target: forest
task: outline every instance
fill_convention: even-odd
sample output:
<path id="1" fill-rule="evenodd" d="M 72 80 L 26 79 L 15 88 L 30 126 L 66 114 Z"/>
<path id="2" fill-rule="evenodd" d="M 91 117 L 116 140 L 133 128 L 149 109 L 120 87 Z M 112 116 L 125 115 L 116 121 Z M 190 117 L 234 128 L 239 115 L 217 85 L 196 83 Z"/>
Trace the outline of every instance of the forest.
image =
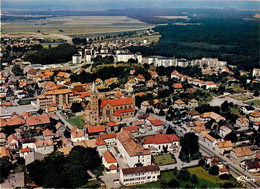
<path id="1" fill-rule="evenodd" d="M 260 67 L 259 58 L 259 22 L 251 20 L 233 19 L 226 19 L 220 18 L 216 19 L 212 18 L 205 18 L 201 19 L 193 19 L 190 21 L 194 24 L 184 25 L 180 25 L 170 24 L 162 26 L 158 26 L 153 29 L 158 32 L 159 32 L 162 36 L 157 44 L 149 47 L 129 47 L 128 49 L 133 52 L 140 52 L 143 56 L 156 55 L 168 56 L 169 57 L 186 58 L 190 60 L 205 57 L 215 57 L 228 62 L 230 64 L 237 65 L 239 69 L 250 70 L 255 67 Z"/>
<path id="2" fill-rule="evenodd" d="M 61 44 L 56 47 L 47 49 L 41 49 L 34 53 L 28 54 L 26 58 L 29 61 L 34 64 L 49 64 L 58 63 L 67 62 L 72 60 L 72 55 L 78 52 L 77 48 L 75 46 L 67 44 Z"/>

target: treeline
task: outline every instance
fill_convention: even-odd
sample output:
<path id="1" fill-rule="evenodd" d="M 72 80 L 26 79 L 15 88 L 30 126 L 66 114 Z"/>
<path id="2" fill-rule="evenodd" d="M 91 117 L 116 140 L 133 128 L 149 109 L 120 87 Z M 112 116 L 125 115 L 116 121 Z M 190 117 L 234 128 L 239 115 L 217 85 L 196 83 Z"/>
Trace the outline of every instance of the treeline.
<path id="1" fill-rule="evenodd" d="M 213 19 L 193 19 L 199 25 L 175 25 L 169 24 L 166 26 L 158 26 L 154 29 L 162 35 L 159 41 L 156 45 L 148 47 L 130 47 L 129 50 L 133 52 L 141 52 L 143 56 L 156 55 L 168 56 L 170 57 L 175 56 L 178 58 L 186 58 L 190 60 L 205 57 L 215 57 L 228 62 L 230 64 L 238 65 L 239 69 L 250 70 L 255 67 L 260 67 L 259 46 L 259 34 L 258 23 L 255 21 L 248 21 L 236 19 Z"/>
<path id="2" fill-rule="evenodd" d="M 30 179 L 39 186 L 42 186 L 46 188 L 76 188 L 85 185 L 90 177 L 87 172 L 88 169 L 94 169 L 101 165 L 102 161 L 98 154 L 96 150 L 92 148 L 85 148 L 81 146 L 76 146 L 70 151 L 69 155 L 65 156 L 60 152 L 54 152 L 49 155 L 42 161 L 37 160 L 27 166 L 27 171 L 28 169 Z"/>
<path id="3" fill-rule="evenodd" d="M 47 49 L 41 49 L 36 52 L 37 53 L 32 53 L 27 55 L 26 59 L 32 63 L 35 64 L 39 63 L 40 64 L 47 64 L 60 63 L 67 62 L 72 60 L 72 55 L 78 52 L 76 47 L 72 45 L 68 44 L 61 44 L 56 47 Z"/>

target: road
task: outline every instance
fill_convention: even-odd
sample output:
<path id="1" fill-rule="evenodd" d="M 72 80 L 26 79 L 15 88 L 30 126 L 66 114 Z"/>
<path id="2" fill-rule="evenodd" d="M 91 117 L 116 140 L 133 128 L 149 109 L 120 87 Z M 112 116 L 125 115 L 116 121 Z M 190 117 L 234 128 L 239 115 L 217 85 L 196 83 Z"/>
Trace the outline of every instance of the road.
<path id="1" fill-rule="evenodd" d="M 57 111 L 56 113 L 61 121 L 63 122 L 65 126 L 69 127 L 71 130 L 73 127 L 70 123 L 66 121 L 64 117 L 60 114 L 60 111 Z"/>
<path id="2" fill-rule="evenodd" d="M 233 177 L 237 178 L 237 177 L 245 175 L 246 176 L 250 178 L 254 178 L 247 172 L 243 169 L 236 165 L 227 158 L 221 155 L 204 144 L 204 142 L 200 141 L 199 140 L 200 150 L 200 151 L 207 155 L 219 157 L 222 161 L 228 163 L 230 171 Z M 176 125 L 175 125 L 171 122 L 166 120 L 165 117 L 166 116 L 160 116 L 153 114 L 153 116 L 161 120 L 167 124 L 167 125 L 172 127 L 176 132 L 177 135 L 180 136 L 184 136 L 185 132 L 180 126 Z M 246 184 L 250 187 L 255 188 L 259 188 L 260 186 L 260 184 L 256 182 L 255 183 L 251 181 L 247 181 Z M 257 178 L 259 177 L 254 177 Z"/>

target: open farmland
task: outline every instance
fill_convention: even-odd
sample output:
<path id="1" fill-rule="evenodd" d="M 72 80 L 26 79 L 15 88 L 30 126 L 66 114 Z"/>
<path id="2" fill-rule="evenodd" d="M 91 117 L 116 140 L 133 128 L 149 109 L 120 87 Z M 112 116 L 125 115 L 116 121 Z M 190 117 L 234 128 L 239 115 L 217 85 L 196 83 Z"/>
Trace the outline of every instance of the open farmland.
<path id="1" fill-rule="evenodd" d="M 42 34 L 42 36 L 55 35 L 58 37 L 59 35 L 70 36 L 80 35 L 84 34 L 101 33 L 107 33 L 121 31 L 127 31 L 151 27 L 152 25 L 140 21 L 135 19 L 129 18 L 125 16 L 68 16 L 64 17 L 54 17 L 45 19 L 27 20 L 21 20 L 5 22 L 2 23 L 2 35 L 19 35 L 21 36 L 31 34 Z"/>

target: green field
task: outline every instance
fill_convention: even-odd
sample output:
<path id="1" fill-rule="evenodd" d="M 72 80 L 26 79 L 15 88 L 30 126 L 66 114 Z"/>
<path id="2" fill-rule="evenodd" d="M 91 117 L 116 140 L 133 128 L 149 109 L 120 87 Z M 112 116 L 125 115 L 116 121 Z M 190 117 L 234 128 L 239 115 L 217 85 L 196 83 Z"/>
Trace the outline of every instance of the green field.
<path id="1" fill-rule="evenodd" d="M 172 157 L 170 154 L 163 154 L 161 155 L 153 156 L 154 160 L 154 163 L 158 165 L 163 165 L 172 164 L 176 163 L 176 160 L 173 158 Z"/>
<path id="2" fill-rule="evenodd" d="M 84 122 L 83 116 L 76 116 L 72 117 L 70 119 L 66 119 L 66 121 L 68 121 L 72 126 L 76 126 L 80 129 L 81 129 L 85 126 L 83 125 L 86 125 L 85 120 Z"/>
<path id="3" fill-rule="evenodd" d="M 252 101 L 248 101 L 244 103 L 251 105 L 252 102 L 253 102 L 254 105 L 260 105 L 260 100 L 252 100 Z"/>
<path id="4" fill-rule="evenodd" d="M 144 28 L 153 26 L 151 25 L 140 21 L 136 19 L 129 18 L 125 16 L 66 16 L 62 17 L 52 17 L 44 19 L 25 20 L 2 22 L 2 35 L 9 34 L 17 34 L 21 35 L 26 34 L 39 34 L 46 35 L 50 34 L 63 35 L 72 35 L 93 33 L 106 32 L 126 31 Z"/>
<path id="5" fill-rule="evenodd" d="M 176 176 L 173 172 L 175 171 L 171 171 L 161 172 L 161 179 L 164 179 L 167 183 L 173 179 L 173 178 L 177 180 L 180 184 L 180 188 L 184 188 L 186 184 L 188 184 L 195 187 L 196 188 L 202 188 L 202 186 L 206 186 L 209 188 L 220 188 L 223 183 L 230 182 L 230 181 L 218 179 L 220 178 L 217 176 L 210 175 L 204 168 L 200 167 L 192 167 L 194 168 L 189 168 L 187 169 L 191 175 L 194 174 L 196 175 L 198 179 L 198 183 L 194 184 L 190 181 L 186 181 L 178 179 L 177 178 L 177 174 Z M 133 187 L 136 188 L 160 188 L 160 181 L 156 181 L 158 182 L 149 183 L 141 185 L 135 186 Z"/>

